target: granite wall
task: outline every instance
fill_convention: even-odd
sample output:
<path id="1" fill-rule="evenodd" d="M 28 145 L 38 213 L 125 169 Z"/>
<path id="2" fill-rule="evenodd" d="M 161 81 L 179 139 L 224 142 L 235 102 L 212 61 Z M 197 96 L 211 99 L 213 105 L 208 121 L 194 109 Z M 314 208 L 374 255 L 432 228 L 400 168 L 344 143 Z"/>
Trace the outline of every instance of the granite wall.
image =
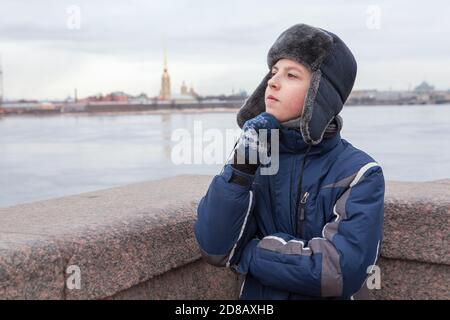
<path id="1" fill-rule="evenodd" d="M 183 175 L 175 177 L 140 183 L 99 191 L 8 207 L 0 209 L 0 299 L 237 299 L 242 279 L 227 269 L 213 267 L 202 260 L 193 232 L 197 203 L 206 191 L 212 176 Z M 370 290 L 370 297 L 380 299 L 450 299 L 450 180 L 421 183 L 386 182 L 385 237 L 379 264 L 381 275 L 381 289 Z"/>

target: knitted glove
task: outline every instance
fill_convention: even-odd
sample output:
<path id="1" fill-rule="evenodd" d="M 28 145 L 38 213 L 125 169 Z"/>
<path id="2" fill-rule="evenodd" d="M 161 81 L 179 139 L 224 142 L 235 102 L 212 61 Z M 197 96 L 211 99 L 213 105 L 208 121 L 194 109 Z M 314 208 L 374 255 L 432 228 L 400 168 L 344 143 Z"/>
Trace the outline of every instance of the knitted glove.
<path id="1" fill-rule="evenodd" d="M 254 175 L 261 162 L 260 154 L 268 155 L 270 151 L 271 131 L 273 129 L 279 129 L 281 126 L 280 122 L 271 114 L 263 111 L 262 113 L 253 118 L 246 121 L 243 126 L 241 135 L 237 143 L 231 163 L 232 167 L 242 172 Z"/>

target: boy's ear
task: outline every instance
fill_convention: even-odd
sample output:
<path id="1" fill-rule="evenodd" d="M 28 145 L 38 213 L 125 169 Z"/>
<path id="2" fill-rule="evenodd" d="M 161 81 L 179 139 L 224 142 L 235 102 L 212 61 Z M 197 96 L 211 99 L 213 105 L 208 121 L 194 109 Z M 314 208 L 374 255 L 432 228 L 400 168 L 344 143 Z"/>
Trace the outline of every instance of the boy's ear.
<path id="1" fill-rule="evenodd" d="M 265 111 L 265 91 L 267 87 L 269 79 L 271 78 L 271 71 L 269 70 L 255 90 L 244 102 L 237 114 L 237 124 L 241 129 L 246 121 L 253 118 L 261 113 Z"/>

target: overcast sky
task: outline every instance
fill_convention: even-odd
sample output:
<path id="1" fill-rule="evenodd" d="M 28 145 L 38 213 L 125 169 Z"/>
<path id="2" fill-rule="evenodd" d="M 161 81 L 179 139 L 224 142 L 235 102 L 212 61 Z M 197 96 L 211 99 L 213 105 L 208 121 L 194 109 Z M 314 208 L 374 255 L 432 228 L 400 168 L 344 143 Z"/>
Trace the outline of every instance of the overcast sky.
<path id="1" fill-rule="evenodd" d="M 448 0 L 408 1 L 301 1 L 230 0 L 224 1 L 188 0 L 167 1 L 131 0 L 113 3 L 105 0 L 86 1 L 46 0 L 34 1 L 0 0 L 0 53 L 2 57 L 4 94 L 7 99 L 64 99 L 77 88 L 79 97 L 120 90 L 132 94 L 146 93 L 151 96 L 158 95 L 163 64 L 163 46 L 167 47 L 169 71 L 172 83 L 172 92 L 178 93 L 183 79 L 201 95 L 229 93 L 243 89 L 251 93 L 268 69 L 266 62 L 267 51 L 281 32 L 296 23 L 306 23 L 327 29 L 339 35 L 352 50 L 358 63 L 358 71 L 355 89 L 404 90 L 412 88 L 424 79 L 439 89 L 450 89 L 450 7 Z"/>

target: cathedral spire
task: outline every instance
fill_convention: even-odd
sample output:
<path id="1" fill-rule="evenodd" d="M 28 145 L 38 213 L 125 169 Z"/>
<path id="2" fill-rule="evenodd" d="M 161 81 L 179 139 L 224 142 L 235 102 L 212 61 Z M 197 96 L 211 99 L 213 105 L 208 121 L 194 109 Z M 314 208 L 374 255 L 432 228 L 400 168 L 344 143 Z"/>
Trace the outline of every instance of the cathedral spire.
<path id="1" fill-rule="evenodd" d="M 167 61 L 167 53 L 165 45 L 164 48 L 164 69 L 163 74 L 161 78 L 161 82 L 160 99 L 163 100 L 170 100 L 171 98 L 170 81 L 170 77 L 168 72 Z"/>
<path id="2" fill-rule="evenodd" d="M 164 49 L 164 71 L 167 71 L 167 52 L 165 46 Z"/>
<path id="3" fill-rule="evenodd" d="M 3 101 L 3 78 L 2 61 L 2 56 L 0 52 L 0 106 L 2 105 Z"/>

